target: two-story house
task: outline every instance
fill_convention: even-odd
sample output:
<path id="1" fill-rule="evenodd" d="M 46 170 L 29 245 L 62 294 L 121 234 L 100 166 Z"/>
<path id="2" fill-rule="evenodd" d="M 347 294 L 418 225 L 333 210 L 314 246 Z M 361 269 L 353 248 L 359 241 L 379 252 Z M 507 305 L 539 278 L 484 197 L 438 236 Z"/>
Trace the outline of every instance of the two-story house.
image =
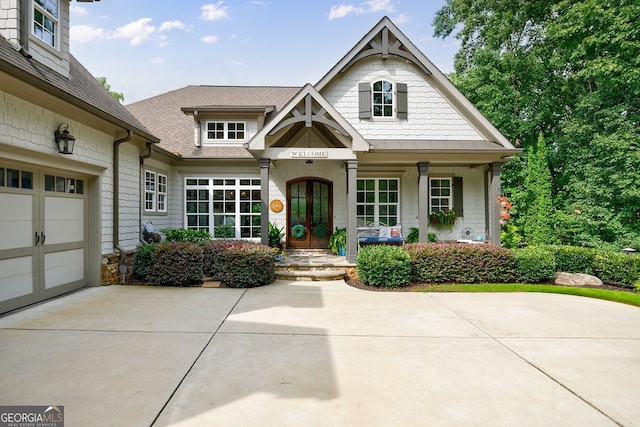
<path id="1" fill-rule="evenodd" d="M 214 235 L 221 225 L 231 225 L 233 237 L 266 241 L 269 221 L 286 230 L 286 248 L 324 248 L 334 227 L 347 227 L 347 257 L 354 262 L 357 250 L 357 229 L 371 223 L 402 226 L 405 235 L 410 227 L 419 227 L 421 241 L 427 241 L 430 212 L 454 209 L 458 217 L 454 229 L 435 230 L 441 240 L 488 238 L 492 243 L 500 243 L 499 205 L 501 165 L 519 151 L 473 106 L 406 36 L 385 16 L 316 84 L 302 87 L 257 87 L 189 86 L 128 105 L 129 110 L 162 141 L 161 146 L 175 156 L 170 162 L 146 162 L 147 191 L 144 217 L 163 227 L 178 224 L 187 228 L 206 229 Z M 157 199 L 168 193 L 169 204 L 158 205 Z"/>
<path id="2" fill-rule="evenodd" d="M 69 52 L 69 0 L 0 0 L 0 250 L 0 312 L 5 312 L 86 286 L 116 283 L 127 275 L 127 261 L 142 239 L 142 225 L 152 221 L 156 229 L 185 227 L 210 230 L 211 234 L 267 242 L 269 222 L 285 228 L 287 248 L 324 248 L 334 227 L 347 227 L 349 260 L 356 260 L 358 227 L 374 222 L 420 229 L 420 240 L 426 242 L 430 211 L 455 209 L 460 218 L 453 230 L 438 230 L 440 240 L 457 240 L 465 229 L 499 244 L 498 199 L 500 168 L 517 151 L 387 17 L 380 20 L 317 84 L 300 87 L 254 87 L 188 86 L 125 107 L 118 103 Z"/>

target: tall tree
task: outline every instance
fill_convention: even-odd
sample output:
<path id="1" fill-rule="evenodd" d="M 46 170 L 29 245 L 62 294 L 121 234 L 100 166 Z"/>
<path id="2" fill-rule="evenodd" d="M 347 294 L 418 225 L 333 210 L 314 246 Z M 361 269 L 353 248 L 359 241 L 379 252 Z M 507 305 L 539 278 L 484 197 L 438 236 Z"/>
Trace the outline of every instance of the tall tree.
<path id="1" fill-rule="evenodd" d="M 554 229 L 555 221 L 555 211 L 552 199 L 552 180 L 548 162 L 547 149 L 542 132 L 538 138 L 536 147 L 530 151 L 528 158 L 527 176 L 525 180 L 526 200 L 526 212 L 524 224 L 524 240 L 526 244 L 531 245 L 551 244 L 556 243 L 556 237 Z"/>
<path id="2" fill-rule="evenodd" d="M 107 83 L 107 81 L 106 77 L 97 77 L 98 82 L 117 100 L 122 103 L 123 101 L 124 103 L 124 96 L 122 93 L 113 91 L 111 89 L 111 85 Z"/>
<path id="3" fill-rule="evenodd" d="M 560 209 L 558 235 L 565 244 L 632 246 L 640 250 L 640 205 L 636 188 L 640 178 L 638 155 L 640 135 L 640 28 L 636 23 L 640 10 L 638 0 L 557 0 L 553 1 L 501 0 L 449 0 L 434 18 L 435 36 L 446 37 L 459 28 L 457 35 L 463 45 L 456 56 L 453 81 L 508 138 L 523 145 L 524 152 L 504 168 L 505 190 L 514 204 L 512 222 L 522 228 L 527 221 L 528 210 L 522 209 L 527 201 L 524 185 L 530 163 L 527 158 L 535 145 L 536 135 L 542 130 L 550 152 L 555 203 Z"/>
<path id="4" fill-rule="evenodd" d="M 559 203 L 564 209 L 561 227 L 563 240 L 573 244 L 630 246 L 640 249 L 640 162 L 640 29 L 637 24 L 637 18 L 640 14 L 640 4 L 635 0 L 618 0 L 611 2 L 601 2 L 597 0 L 562 0 L 554 8 L 554 19 L 548 24 L 548 37 L 556 47 L 551 58 L 556 73 L 565 76 L 563 90 L 565 99 L 574 101 L 566 105 L 566 119 L 558 133 L 558 144 L 553 161 L 556 166 L 556 184 L 559 190 Z"/>

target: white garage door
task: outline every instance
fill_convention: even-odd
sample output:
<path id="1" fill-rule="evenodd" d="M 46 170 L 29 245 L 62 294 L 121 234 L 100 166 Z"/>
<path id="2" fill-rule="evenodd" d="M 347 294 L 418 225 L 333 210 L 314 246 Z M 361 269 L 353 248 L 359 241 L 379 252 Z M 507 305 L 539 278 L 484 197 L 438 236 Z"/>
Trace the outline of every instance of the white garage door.
<path id="1" fill-rule="evenodd" d="M 0 162 L 0 312 L 4 312 L 46 299 L 84 286 L 87 268 L 87 207 L 85 191 L 86 177 L 66 172 L 39 170 L 27 166 L 7 165 Z"/>

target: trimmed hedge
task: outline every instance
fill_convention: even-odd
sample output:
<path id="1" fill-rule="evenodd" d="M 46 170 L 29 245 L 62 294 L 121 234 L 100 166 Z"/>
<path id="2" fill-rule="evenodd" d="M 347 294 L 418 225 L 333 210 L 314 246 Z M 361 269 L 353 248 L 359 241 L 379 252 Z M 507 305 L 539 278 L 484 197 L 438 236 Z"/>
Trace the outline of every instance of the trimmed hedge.
<path id="1" fill-rule="evenodd" d="M 237 241 L 212 241 L 204 245 L 204 271 L 215 280 L 219 281 L 226 286 L 237 288 L 246 288 L 266 285 L 275 282 L 275 268 L 277 249 L 254 243 Z"/>
<path id="2" fill-rule="evenodd" d="M 155 253 L 156 247 L 159 243 L 148 243 L 137 247 L 133 257 L 133 271 L 135 275 L 141 278 L 146 278 L 149 271 L 153 268 L 155 261 Z"/>
<path id="3" fill-rule="evenodd" d="M 638 287 L 640 292 L 640 255 L 632 255 L 609 251 L 600 251 L 595 255 L 594 265 L 595 275 L 601 279 L 605 283 L 630 288 Z"/>
<path id="4" fill-rule="evenodd" d="M 596 255 L 601 251 L 597 249 L 571 246 L 551 246 L 554 251 L 556 266 L 556 271 L 571 273 L 584 273 L 592 275 L 595 275 L 594 266 Z"/>
<path id="5" fill-rule="evenodd" d="M 516 280 L 521 283 L 532 283 L 547 282 L 552 279 L 556 270 L 556 266 L 554 250 L 548 246 L 532 246 L 514 250 L 516 257 Z"/>
<path id="6" fill-rule="evenodd" d="M 188 286 L 201 281 L 203 274 L 203 250 L 201 246 L 190 242 L 166 242 L 154 245 L 152 256 L 153 260 L 146 272 L 145 279 L 150 285 L 163 286 Z"/>
<path id="7" fill-rule="evenodd" d="M 461 244 L 410 244 L 404 246 L 410 256 L 412 266 L 411 281 L 423 283 L 506 283 L 513 282 L 516 276 L 516 256 L 511 250 L 488 244 L 479 245 Z"/>
<path id="8" fill-rule="evenodd" d="M 159 230 L 166 236 L 166 241 L 171 242 L 189 242 L 199 244 L 203 244 L 209 241 L 211 241 L 212 237 L 210 233 L 206 230 L 186 229 L 185 228 L 171 229 L 170 228 Z"/>
<path id="9" fill-rule="evenodd" d="M 357 273 L 361 280 L 368 285 L 389 288 L 406 286 L 410 282 L 411 272 L 411 261 L 408 253 L 400 247 L 396 246 L 376 245 L 362 247 L 358 253 L 357 258 Z"/>

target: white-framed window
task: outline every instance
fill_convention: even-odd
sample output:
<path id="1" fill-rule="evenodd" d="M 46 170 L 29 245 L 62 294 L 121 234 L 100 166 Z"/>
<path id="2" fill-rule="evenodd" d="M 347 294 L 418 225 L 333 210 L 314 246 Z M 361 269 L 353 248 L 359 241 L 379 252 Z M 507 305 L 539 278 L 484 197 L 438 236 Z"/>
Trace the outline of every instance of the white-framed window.
<path id="1" fill-rule="evenodd" d="M 430 212 L 436 212 L 441 211 L 448 212 L 453 206 L 453 199 L 452 178 L 430 178 L 429 193 L 430 191 Z"/>
<path id="2" fill-rule="evenodd" d="M 158 212 L 162 213 L 167 212 L 167 191 L 168 189 L 167 176 L 162 174 L 147 170 L 145 173 L 145 212 Z"/>
<path id="3" fill-rule="evenodd" d="M 33 26 L 32 31 L 34 36 L 38 38 L 50 46 L 56 48 L 58 47 L 59 4 L 59 0 L 34 0 L 33 5 Z"/>
<path id="4" fill-rule="evenodd" d="M 394 117 L 394 87 L 393 83 L 387 80 L 379 80 L 372 83 L 372 103 L 373 117 Z"/>
<path id="5" fill-rule="evenodd" d="M 394 226 L 400 223 L 400 183 L 398 178 L 363 178 L 357 180 L 357 202 L 356 206 L 357 224 L 360 226 L 365 226 L 371 223 L 382 223 L 388 226 Z"/>
<path id="6" fill-rule="evenodd" d="M 246 140 L 246 122 L 230 121 L 208 121 L 206 124 L 206 140 L 210 141 L 241 142 Z"/>
<path id="7" fill-rule="evenodd" d="M 260 224 L 261 206 L 261 188 L 260 179 L 254 178 L 185 178 L 185 228 L 207 230 L 215 238 L 257 239 L 261 236 Z"/>

